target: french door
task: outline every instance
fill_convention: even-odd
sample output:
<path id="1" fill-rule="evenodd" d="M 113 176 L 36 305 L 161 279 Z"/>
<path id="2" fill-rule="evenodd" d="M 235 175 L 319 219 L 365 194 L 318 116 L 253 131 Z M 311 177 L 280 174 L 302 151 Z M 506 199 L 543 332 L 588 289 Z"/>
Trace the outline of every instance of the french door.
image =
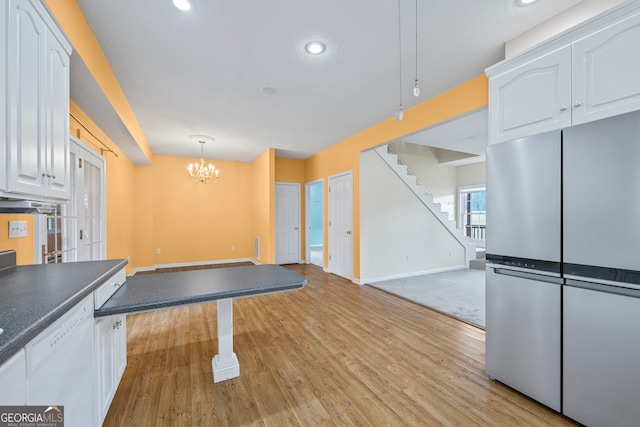
<path id="1" fill-rule="evenodd" d="M 71 197 L 69 201 L 58 205 L 55 211 L 47 215 L 36 215 L 36 232 L 35 239 L 35 263 L 53 263 L 98 260 L 106 258 L 106 206 L 105 183 L 105 163 L 103 158 L 88 148 L 80 141 L 71 136 L 70 152 L 70 181 Z"/>

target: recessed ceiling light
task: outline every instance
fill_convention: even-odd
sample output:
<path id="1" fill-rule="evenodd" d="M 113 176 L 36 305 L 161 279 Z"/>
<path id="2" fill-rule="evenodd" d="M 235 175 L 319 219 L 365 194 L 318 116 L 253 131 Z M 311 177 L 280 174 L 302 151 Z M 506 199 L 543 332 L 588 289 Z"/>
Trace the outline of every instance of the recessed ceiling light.
<path id="1" fill-rule="evenodd" d="M 304 48 L 306 52 L 310 54 L 317 55 L 322 53 L 326 50 L 326 46 L 324 43 L 317 41 L 313 41 L 307 43 Z"/>
<path id="2" fill-rule="evenodd" d="M 539 0 L 515 0 L 515 4 L 519 6 L 525 6 L 529 5 L 538 1 Z"/>
<path id="3" fill-rule="evenodd" d="M 187 11 L 191 9 L 191 5 L 189 1 L 187 0 L 173 0 L 173 5 L 180 10 L 185 11 Z"/>

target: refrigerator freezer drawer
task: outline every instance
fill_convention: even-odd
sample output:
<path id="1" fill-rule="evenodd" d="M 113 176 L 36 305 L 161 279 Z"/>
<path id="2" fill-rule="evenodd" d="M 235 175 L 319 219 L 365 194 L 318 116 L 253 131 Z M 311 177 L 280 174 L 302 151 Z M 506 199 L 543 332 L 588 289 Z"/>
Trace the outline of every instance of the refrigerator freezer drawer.
<path id="1" fill-rule="evenodd" d="M 552 283 L 496 273 L 493 269 L 488 269 L 486 284 L 486 372 L 490 376 L 557 411 L 560 411 L 561 389 L 561 284 Z"/>
<path id="2" fill-rule="evenodd" d="M 596 290 L 566 286 L 564 290 L 563 349 L 563 414 L 583 424 L 590 426 L 637 426 L 640 419 L 640 340 L 637 335 L 640 330 L 640 298 L 631 296 L 608 293 Z M 601 290 L 607 286 L 599 286 Z"/>

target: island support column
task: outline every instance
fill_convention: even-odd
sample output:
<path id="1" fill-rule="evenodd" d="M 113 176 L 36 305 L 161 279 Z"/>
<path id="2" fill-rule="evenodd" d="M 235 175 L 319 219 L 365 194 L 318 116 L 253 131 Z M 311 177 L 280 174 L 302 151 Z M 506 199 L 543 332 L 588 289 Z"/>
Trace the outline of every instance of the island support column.
<path id="1" fill-rule="evenodd" d="M 240 374 L 239 363 L 236 355 L 233 351 L 233 299 L 222 299 L 217 302 L 218 352 L 218 353 L 212 360 L 212 370 L 214 383 L 238 377 Z"/>

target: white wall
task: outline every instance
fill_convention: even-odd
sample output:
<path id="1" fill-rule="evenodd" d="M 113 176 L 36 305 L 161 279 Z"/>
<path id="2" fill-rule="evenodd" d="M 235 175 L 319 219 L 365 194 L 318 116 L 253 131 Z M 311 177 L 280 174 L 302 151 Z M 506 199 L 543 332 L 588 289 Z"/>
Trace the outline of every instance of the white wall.
<path id="1" fill-rule="evenodd" d="M 426 272 L 464 266 L 464 249 L 446 229 L 405 185 L 374 151 L 360 153 L 360 261 L 361 283 L 370 283 L 378 280 L 409 276 Z"/>
<path id="2" fill-rule="evenodd" d="M 473 164 L 465 165 L 457 167 L 457 186 L 458 188 L 466 186 L 479 185 L 486 185 L 486 162 L 479 162 Z"/>

